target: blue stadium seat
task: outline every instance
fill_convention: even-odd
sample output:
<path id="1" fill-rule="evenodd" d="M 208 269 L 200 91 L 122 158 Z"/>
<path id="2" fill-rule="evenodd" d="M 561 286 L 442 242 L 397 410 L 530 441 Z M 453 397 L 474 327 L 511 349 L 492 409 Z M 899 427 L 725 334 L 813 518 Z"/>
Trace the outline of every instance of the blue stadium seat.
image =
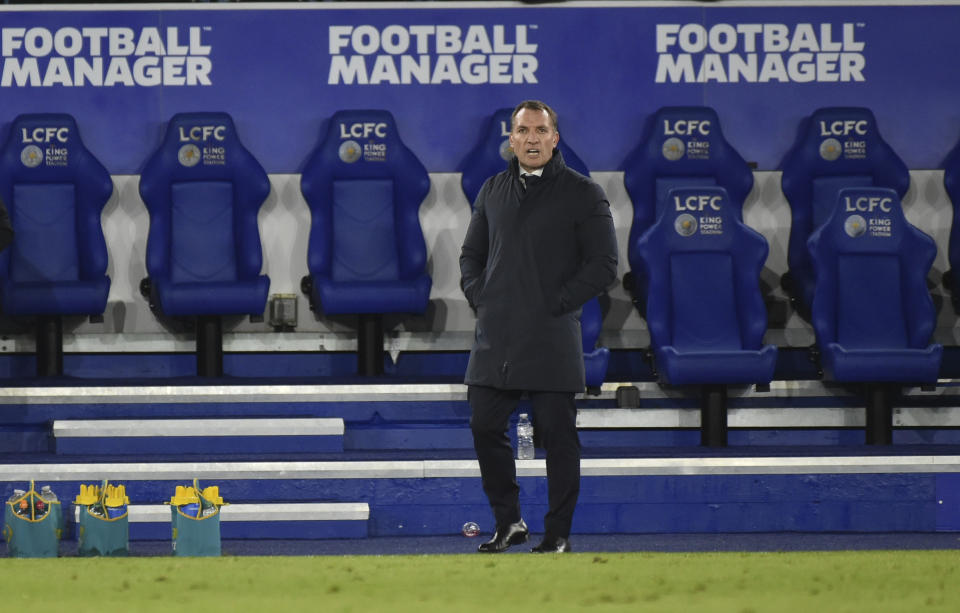
<path id="1" fill-rule="evenodd" d="M 427 310 L 432 282 L 426 270 L 426 247 L 417 211 L 430 189 L 429 175 L 423 165 L 401 140 L 393 116 L 385 110 L 350 110 L 336 112 L 328 122 L 325 135 L 304 166 L 301 178 L 301 190 L 312 212 L 308 251 L 308 276 L 303 281 L 303 290 L 310 297 L 311 308 L 326 315 L 357 314 L 359 318 L 358 343 L 358 365 L 361 375 L 375 375 L 383 372 L 383 346 L 382 315 L 393 313 L 423 314 Z"/>
<path id="2" fill-rule="evenodd" d="M 588 393 L 596 395 L 600 393 L 609 366 L 610 352 L 609 348 L 598 345 L 600 335 L 602 330 L 603 315 L 598 296 L 587 302 L 583 305 L 580 317 L 585 371 L 585 383 Z"/>
<path id="3" fill-rule="evenodd" d="M 773 376 L 777 352 L 776 346 L 762 344 L 767 324 L 767 314 L 759 284 L 760 274 L 768 253 L 767 240 L 739 220 L 738 205 L 732 202 L 723 187 L 675 188 L 668 192 L 664 209 L 653 226 L 637 240 L 636 250 L 650 284 L 646 315 L 657 367 L 665 382 L 675 385 L 700 385 L 703 441 L 707 445 L 724 445 L 726 440 L 726 384 L 768 384 Z"/>
<path id="4" fill-rule="evenodd" d="M 781 187 L 791 209 L 791 224 L 788 248 L 788 272 L 781 281 L 799 313 L 807 318 L 812 303 L 814 278 L 807 245 L 808 238 L 833 211 L 839 190 L 848 187 L 885 187 L 895 190 L 901 199 L 909 187 L 910 178 L 907 167 L 880 135 L 873 113 L 868 108 L 846 107 L 828 107 L 817 110 L 801 124 L 797 140 L 782 164 Z"/>
<path id="5" fill-rule="evenodd" d="M 948 244 L 948 257 L 949 269 L 944 275 L 944 284 L 950 291 L 955 310 L 960 313 L 960 143 L 948 155 L 944 162 L 944 185 L 952 203 L 953 215 Z"/>
<path id="6" fill-rule="evenodd" d="M 7 316 L 37 316 L 37 373 L 42 376 L 62 374 L 62 315 L 101 317 L 105 310 L 111 281 L 106 275 L 108 255 L 100 219 L 102 210 L 113 192 L 113 184 L 109 173 L 83 144 L 74 118 L 66 114 L 24 114 L 14 120 L 0 159 L 0 195 L 8 208 L 15 234 L 11 248 L 0 254 L 0 307 Z"/>
<path id="7" fill-rule="evenodd" d="M 895 190 L 882 188 L 847 188 L 839 191 L 837 205 L 808 241 L 815 280 L 811 319 L 816 335 L 825 374 L 833 381 L 875 384 L 896 383 L 932 383 L 937 381 L 943 346 L 930 343 L 937 315 L 925 281 L 936 254 L 936 245 L 931 238 L 907 222 L 903 214 L 899 195 Z M 867 442 L 885 444 L 890 442 L 891 425 L 888 386 L 880 385 L 868 390 Z"/>
<path id="8" fill-rule="evenodd" d="M 201 376 L 220 376 L 222 372 L 222 315 L 248 315 L 254 318 L 262 317 L 266 307 L 269 279 L 261 274 L 262 254 L 257 215 L 271 188 L 266 172 L 240 142 L 232 119 L 226 112 L 203 113 L 180 113 L 171 118 L 159 149 L 150 157 L 141 173 L 139 191 L 151 216 L 146 255 L 147 278 L 140 288 L 155 310 L 164 316 L 196 318 L 198 371 Z"/>
<path id="9" fill-rule="evenodd" d="M 662 107 L 649 119 L 639 146 L 630 153 L 624 163 L 624 183 L 633 205 L 633 217 L 628 242 L 628 261 L 631 269 L 624 281 L 624 285 L 631 293 L 638 309 L 643 314 L 646 307 L 646 280 L 642 261 L 638 251 L 638 241 L 645 231 L 652 226 L 665 207 L 667 193 L 674 188 L 717 186 L 724 188 L 738 218 L 742 218 L 742 206 L 753 186 L 754 180 L 751 168 L 736 150 L 724 138 L 716 111 L 708 107 Z"/>
<path id="10" fill-rule="evenodd" d="M 461 186 L 472 208 L 480 189 L 488 178 L 502 171 L 513 157 L 508 138 L 511 130 L 513 108 L 501 108 L 492 115 L 484 129 L 480 141 L 461 165 Z M 598 393 L 605 378 L 609 363 L 610 353 L 608 348 L 597 346 L 602 327 L 603 314 L 597 297 L 584 304 L 580 318 L 582 331 L 586 386 L 589 392 Z M 558 147 L 567 166 L 588 177 L 589 171 L 585 164 L 561 137 Z"/>

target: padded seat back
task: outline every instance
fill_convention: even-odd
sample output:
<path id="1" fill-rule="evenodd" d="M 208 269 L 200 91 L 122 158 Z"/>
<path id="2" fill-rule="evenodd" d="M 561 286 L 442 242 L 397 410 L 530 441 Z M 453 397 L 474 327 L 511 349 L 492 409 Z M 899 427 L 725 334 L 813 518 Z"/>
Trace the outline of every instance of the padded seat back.
<path id="1" fill-rule="evenodd" d="M 944 162 L 944 185 L 952 204 L 953 214 L 948 243 L 948 259 L 950 267 L 951 286 L 955 304 L 960 304 L 960 143 L 947 156 Z"/>
<path id="2" fill-rule="evenodd" d="M 229 281 L 253 278 L 260 274 L 262 254 L 256 219 L 260 207 L 269 193 L 269 181 L 263 168 L 240 143 L 232 118 L 226 113 L 179 113 L 169 121 L 163 142 L 147 163 L 141 175 L 140 191 L 151 217 L 147 254 L 147 266 L 150 276 L 168 278 L 175 282 L 194 282 Z"/>
<path id="3" fill-rule="evenodd" d="M 400 139 L 394 117 L 385 110 L 351 110 L 337 112 L 328 122 L 325 135 L 306 163 L 301 176 L 301 189 L 311 211 L 311 226 L 308 255 L 308 269 L 316 277 L 342 283 L 370 283 L 411 281 L 425 275 L 426 247 L 418 216 L 419 208 L 430 189 L 429 176 L 424 166 Z M 384 304 L 380 310 L 391 313 L 390 305 Z"/>
<path id="4" fill-rule="evenodd" d="M 814 282 L 807 245 L 808 237 L 833 213 L 839 191 L 845 188 L 864 187 L 884 187 L 894 190 L 901 199 L 909 187 L 909 172 L 904 163 L 880 135 L 873 113 L 868 108 L 848 107 L 830 107 L 819 109 L 801 125 L 797 141 L 783 162 L 781 187 L 791 209 L 791 224 L 788 248 L 788 266 L 792 280 L 794 296 L 806 307 L 810 306 Z"/>
<path id="5" fill-rule="evenodd" d="M 837 205 L 830 216 L 811 236 L 808 243 L 816 277 L 812 316 L 812 322 L 820 344 L 837 343 L 846 350 L 917 349 L 928 347 L 935 323 L 935 309 L 925 281 L 936 254 L 936 246 L 931 238 L 910 224 L 904 217 L 899 196 L 895 190 L 879 188 L 849 188 L 839 191 Z"/>
<path id="6" fill-rule="evenodd" d="M 667 192 L 677 188 L 718 186 L 725 189 L 735 217 L 741 218 L 743 204 L 753 185 L 753 174 L 748 165 L 736 150 L 724 138 L 717 113 L 710 107 L 662 107 L 649 119 L 639 146 L 629 154 L 624 164 L 624 183 L 633 205 L 633 215 L 628 244 L 628 259 L 635 276 L 641 279 L 643 266 L 637 253 L 637 243 L 642 235 L 668 206 Z"/>
<path id="7" fill-rule="evenodd" d="M 266 171 L 241 143 L 231 116 L 223 112 L 178 113 L 169 121 L 162 144 L 147 162 L 141 174 L 140 192 L 150 215 L 146 260 L 148 274 L 159 289 L 161 309 L 166 313 L 180 315 L 197 314 L 262 313 L 265 306 L 267 281 L 261 274 L 262 252 L 257 217 L 260 208 L 271 190 Z M 222 292 L 230 285 L 244 295 Z"/>
<path id="8" fill-rule="evenodd" d="M 768 252 L 767 240 L 740 221 L 736 206 L 722 187 L 673 189 L 669 192 L 663 213 L 638 242 L 638 252 L 649 280 L 646 316 L 653 346 L 657 348 L 670 346 L 680 352 L 723 352 L 761 349 L 767 322 L 766 310 L 759 287 L 759 276 Z"/>
<path id="9" fill-rule="evenodd" d="M 106 277 L 108 257 L 101 221 L 101 213 L 113 191 L 112 179 L 107 171 L 83 144 L 74 118 L 70 114 L 22 114 L 14 120 L 0 156 L 0 194 L 9 212 L 15 235 L 12 247 L 0 254 L 0 277 L 2 281 L 4 309 L 9 313 L 69 313 L 100 314 L 105 308 L 109 281 Z M 50 291 L 59 286 L 62 291 L 42 293 L 44 287 Z M 64 289 L 67 283 L 73 290 Z"/>

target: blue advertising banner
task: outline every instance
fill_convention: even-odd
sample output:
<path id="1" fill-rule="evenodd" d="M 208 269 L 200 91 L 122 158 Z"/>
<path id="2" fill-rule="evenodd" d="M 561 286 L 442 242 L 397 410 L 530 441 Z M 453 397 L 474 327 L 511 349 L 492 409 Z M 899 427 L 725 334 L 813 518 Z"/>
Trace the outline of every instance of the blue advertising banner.
<path id="1" fill-rule="evenodd" d="M 868 106 L 874 111 L 882 134 L 912 169 L 937 168 L 960 137 L 960 81 L 952 64 L 960 54 L 959 4 L 906 5 L 755 3 L 568 3 L 536 7 L 513 3 L 414 3 L 404 5 L 316 4 L 85 7 L 48 10 L 4 7 L 0 12 L 0 92 L 4 127 L 22 112 L 65 112 L 75 115 L 84 141 L 113 174 L 136 174 L 160 141 L 166 120 L 180 111 L 226 111 L 233 116 L 242 140 L 270 173 L 297 173 L 320 135 L 324 121 L 341 108 L 384 108 L 395 114 L 402 138 L 432 173 L 457 171 L 493 111 L 527 98 L 541 98 L 559 110 L 561 134 L 593 171 L 616 171 L 640 138 L 646 118 L 660 105 L 710 105 L 718 111 L 727 139 L 761 169 L 776 169 L 793 141 L 800 120 L 820 106 Z"/>

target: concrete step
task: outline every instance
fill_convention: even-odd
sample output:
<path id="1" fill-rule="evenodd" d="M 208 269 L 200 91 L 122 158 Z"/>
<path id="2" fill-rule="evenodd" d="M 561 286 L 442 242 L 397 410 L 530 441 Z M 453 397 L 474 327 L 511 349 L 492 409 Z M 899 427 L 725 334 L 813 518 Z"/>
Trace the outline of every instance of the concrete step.
<path id="1" fill-rule="evenodd" d="M 135 419 L 59 420 L 53 422 L 56 454 L 67 455 L 95 454 L 102 455 L 201 454 L 221 453 L 234 454 L 290 453 L 305 452 L 343 452 L 344 422 L 341 418 L 230 418 L 226 419 Z"/>
<path id="2" fill-rule="evenodd" d="M 228 504 L 221 508 L 221 537 L 225 539 L 291 539 L 366 538 L 370 511 L 367 503 L 255 503 L 251 504 Z M 171 538 L 171 506 L 163 504 L 130 504 L 128 508 L 130 540 L 162 540 Z M 80 507 L 73 505 L 72 517 L 75 523 L 79 522 Z"/>

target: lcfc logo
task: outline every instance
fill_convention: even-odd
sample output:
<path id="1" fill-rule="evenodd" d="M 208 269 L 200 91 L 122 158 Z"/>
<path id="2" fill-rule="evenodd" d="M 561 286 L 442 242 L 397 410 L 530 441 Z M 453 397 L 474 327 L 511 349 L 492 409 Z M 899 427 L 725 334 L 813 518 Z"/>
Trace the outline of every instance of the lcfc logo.
<path id="1" fill-rule="evenodd" d="M 676 137 L 672 137 L 665 140 L 662 146 L 662 153 L 665 158 L 670 161 L 676 161 L 683 157 L 685 150 L 684 142 L 680 139 Z"/>
<path id="2" fill-rule="evenodd" d="M 819 153 L 822 158 L 827 161 L 833 161 L 839 158 L 843 150 L 841 143 L 836 138 L 828 138 L 821 142 Z"/>
<path id="3" fill-rule="evenodd" d="M 178 151 L 178 160 L 181 165 L 185 167 L 192 167 L 198 164 L 201 159 L 201 153 L 198 147 L 193 144 L 184 144 Z"/>
<path id="4" fill-rule="evenodd" d="M 341 160 L 346 163 L 354 163 L 360 158 L 362 151 L 361 145 L 353 140 L 348 140 L 341 143 L 338 153 Z"/>
<path id="5" fill-rule="evenodd" d="M 861 236 L 866 232 L 867 224 L 865 219 L 860 215 L 851 215 L 845 220 L 844 229 L 847 235 L 853 238 Z"/>
<path id="6" fill-rule="evenodd" d="M 697 221 L 694 216 L 688 213 L 684 213 L 677 216 L 674 223 L 675 230 L 680 235 L 686 237 L 692 236 L 697 230 Z"/>
<path id="7" fill-rule="evenodd" d="M 40 165 L 43 161 L 43 151 L 36 145 L 27 145 L 21 152 L 20 158 L 25 167 L 34 168 Z"/>
<path id="8" fill-rule="evenodd" d="M 502 142 L 499 148 L 499 153 L 501 158 L 505 161 L 510 162 L 515 156 L 509 141 L 509 139 Z"/>

